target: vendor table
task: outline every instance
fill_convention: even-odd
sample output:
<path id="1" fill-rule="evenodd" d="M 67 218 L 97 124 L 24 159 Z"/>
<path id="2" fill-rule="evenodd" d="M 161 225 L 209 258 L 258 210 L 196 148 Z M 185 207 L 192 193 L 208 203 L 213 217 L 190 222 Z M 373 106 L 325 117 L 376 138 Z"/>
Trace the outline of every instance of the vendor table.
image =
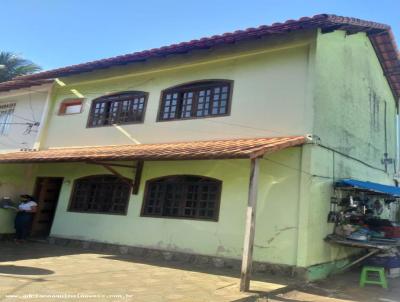
<path id="1" fill-rule="evenodd" d="M 360 257 L 354 261 L 339 270 L 340 271 L 344 271 L 348 269 L 356 264 L 369 257 L 382 251 L 386 251 L 392 248 L 400 247 L 400 241 L 380 241 L 382 240 L 359 241 L 347 239 L 336 235 L 330 234 L 324 240 L 330 243 L 335 244 L 356 248 L 361 248 L 371 250 L 367 254 Z"/>

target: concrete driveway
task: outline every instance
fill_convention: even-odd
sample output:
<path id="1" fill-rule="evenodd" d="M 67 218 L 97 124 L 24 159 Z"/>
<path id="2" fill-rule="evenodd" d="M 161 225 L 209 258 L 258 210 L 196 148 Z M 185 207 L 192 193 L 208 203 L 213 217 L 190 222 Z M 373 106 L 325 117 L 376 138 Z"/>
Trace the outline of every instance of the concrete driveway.
<path id="1" fill-rule="evenodd" d="M 385 302 L 400 301 L 399 280 L 391 283 L 392 290 L 386 291 L 375 287 L 362 290 L 357 287 L 358 275 L 352 274 L 315 284 L 299 284 L 293 280 L 256 274 L 257 281 L 252 281 L 251 286 L 252 292 L 244 294 L 238 291 L 239 280 L 237 271 L 183 265 L 178 263 L 145 259 L 126 255 L 122 256 L 42 243 L 28 243 L 19 245 L 9 242 L 0 242 L 0 301 L 19 301 L 23 300 L 44 301 L 142 301 L 150 302 L 165 301 L 278 301 L 294 302 L 309 301 L 343 302 L 358 301 L 380 301 Z"/>

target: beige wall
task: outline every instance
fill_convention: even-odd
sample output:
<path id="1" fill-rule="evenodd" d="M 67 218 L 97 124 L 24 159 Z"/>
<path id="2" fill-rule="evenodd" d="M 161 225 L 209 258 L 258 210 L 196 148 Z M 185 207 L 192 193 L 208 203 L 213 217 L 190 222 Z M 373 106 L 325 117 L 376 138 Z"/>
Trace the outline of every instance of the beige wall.
<path id="1" fill-rule="evenodd" d="M 16 103 L 15 108 L 11 123 L 24 123 L 41 122 L 43 116 L 46 100 L 48 96 L 49 85 L 37 87 L 35 86 L 30 89 L 23 89 L 0 93 L 0 105 L 5 104 Z M 37 140 L 39 127 L 32 127 L 33 132 L 28 133 L 24 133 L 27 128 L 26 124 L 18 125 L 20 124 L 11 124 L 7 135 L 0 136 L 0 152 L 8 152 L 14 150 L 19 150 L 22 148 L 32 149 Z"/>
<path id="2" fill-rule="evenodd" d="M 313 32 L 302 35 L 289 36 L 284 39 L 263 40 L 244 45 L 232 46 L 228 49 L 219 49 L 202 53 L 197 53 L 161 61 L 138 64 L 131 67 L 117 68 L 61 79 L 68 85 L 64 87 L 57 86 L 55 90 L 48 129 L 45 141 L 45 147 L 128 144 L 132 142 L 114 127 L 86 128 L 91 101 L 100 96 L 118 91 L 137 90 L 149 92 L 149 96 L 144 124 L 122 126 L 130 135 L 141 143 L 149 143 L 179 141 L 247 137 L 300 135 L 311 132 L 312 113 L 309 95 L 309 58 L 313 50 L 312 42 Z M 156 122 L 161 90 L 182 83 L 203 79 L 228 79 L 234 81 L 231 116 L 180 121 Z M 82 114 L 66 116 L 57 116 L 61 100 L 74 96 L 70 89 L 75 89 L 87 98 Z"/>

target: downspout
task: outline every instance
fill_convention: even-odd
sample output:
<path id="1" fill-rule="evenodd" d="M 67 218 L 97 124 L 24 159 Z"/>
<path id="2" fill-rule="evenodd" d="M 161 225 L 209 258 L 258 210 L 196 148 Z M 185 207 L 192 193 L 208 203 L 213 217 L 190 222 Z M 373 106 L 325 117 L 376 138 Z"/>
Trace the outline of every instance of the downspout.
<path id="1" fill-rule="evenodd" d="M 397 101 L 397 105 L 396 126 L 396 161 L 395 163 L 396 167 L 395 176 L 396 182 L 398 185 L 398 180 L 397 180 L 400 175 L 400 119 L 399 115 L 400 97 Z"/>
<path id="2" fill-rule="evenodd" d="M 388 151 L 387 134 L 387 104 L 385 100 L 384 105 L 384 147 L 385 151 L 384 156 L 384 160 L 385 172 L 388 173 Z"/>

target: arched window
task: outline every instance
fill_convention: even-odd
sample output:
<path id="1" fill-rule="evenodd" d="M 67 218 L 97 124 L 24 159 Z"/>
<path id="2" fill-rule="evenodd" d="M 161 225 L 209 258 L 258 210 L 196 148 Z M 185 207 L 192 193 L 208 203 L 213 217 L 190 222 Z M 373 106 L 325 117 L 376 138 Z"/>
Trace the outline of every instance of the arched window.
<path id="1" fill-rule="evenodd" d="M 148 95 L 148 93 L 139 91 L 130 91 L 132 92 L 127 92 L 110 95 L 101 97 L 92 101 L 91 109 L 88 122 L 88 127 L 98 127 L 116 124 L 122 124 L 139 123 L 143 122 Z"/>
<path id="2" fill-rule="evenodd" d="M 96 213 L 125 214 L 126 212 L 130 194 L 130 188 L 129 184 L 120 178 L 113 175 L 97 175 L 95 176 L 91 176 L 85 177 L 75 180 L 72 193 L 69 207 L 69 211 Z"/>
<path id="3" fill-rule="evenodd" d="M 210 220 L 218 220 L 220 202 L 221 188 L 222 182 L 218 180 L 206 177 L 199 176 L 180 175 L 176 176 L 168 176 L 147 181 L 142 211 L 142 216 L 188 218 Z"/>
<path id="4" fill-rule="evenodd" d="M 230 107 L 232 90 L 232 81 L 226 80 L 209 80 L 182 85 L 167 89 L 162 92 L 161 100 L 161 104 L 159 112 L 159 121 L 185 119 L 189 119 L 207 117 L 228 115 L 230 111 Z"/>

